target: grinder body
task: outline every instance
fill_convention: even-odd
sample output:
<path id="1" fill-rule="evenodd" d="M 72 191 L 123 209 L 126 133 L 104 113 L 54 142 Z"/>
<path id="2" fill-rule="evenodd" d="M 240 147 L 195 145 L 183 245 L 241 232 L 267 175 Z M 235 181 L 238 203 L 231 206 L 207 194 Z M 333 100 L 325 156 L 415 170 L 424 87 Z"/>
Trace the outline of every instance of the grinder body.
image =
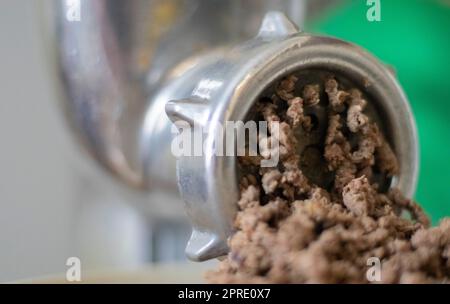
<path id="1" fill-rule="evenodd" d="M 90 11 L 84 23 L 76 25 L 65 20 L 57 20 L 58 62 L 67 98 L 66 109 L 75 131 L 92 155 L 105 167 L 130 185 L 150 193 L 148 200 L 174 205 L 177 213 L 182 213 L 176 202 L 183 202 L 194 229 L 185 251 L 190 259 L 200 261 L 224 255 L 227 251 L 227 239 L 233 231 L 233 223 L 238 197 L 238 175 L 236 171 L 236 156 L 216 156 L 213 136 L 219 127 L 225 125 L 227 121 L 245 121 L 251 108 L 261 93 L 281 78 L 293 72 L 308 70 L 321 70 L 341 75 L 363 89 L 373 102 L 400 162 L 400 173 L 392 179 L 391 186 L 397 186 L 407 195 L 412 196 L 416 187 L 418 168 L 418 148 L 415 124 L 407 99 L 391 70 L 363 49 L 338 39 L 316 36 L 299 32 L 295 24 L 282 13 L 274 11 L 266 14 L 255 37 L 239 43 L 228 41 L 209 44 L 194 52 L 191 42 L 189 50 L 183 48 L 187 39 L 201 41 L 197 36 L 204 28 L 197 28 L 191 18 L 186 19 L 190 27 L 174 29 L 188 34 L 186 39 L 178 35 L 173 39 L 166 39 L 155 49 L 137 48 L 151 53 L 155 60 L 150 65 L 134 66 L 133 56 L 139 56 L 139 52 L 124 56 L 129 50 L 125 46 L 132 39 L 143 37 L 131 32 L 118 40 L 106 13 L 106 1 L 85 2 Z M 176 159 L 171 148 L 175 135 L 173 123 L 184 121 L 191 126 L 202 126 L 200 135 L 205 137 L 202 156 L 181 156 Z M 156 213 L 158 209 L 149 202 L 147 212 Z M 194 139 L 198 134 L 196 128 L 192 128 Z M 165 52 L 173 55 L 165 57 Z"/>

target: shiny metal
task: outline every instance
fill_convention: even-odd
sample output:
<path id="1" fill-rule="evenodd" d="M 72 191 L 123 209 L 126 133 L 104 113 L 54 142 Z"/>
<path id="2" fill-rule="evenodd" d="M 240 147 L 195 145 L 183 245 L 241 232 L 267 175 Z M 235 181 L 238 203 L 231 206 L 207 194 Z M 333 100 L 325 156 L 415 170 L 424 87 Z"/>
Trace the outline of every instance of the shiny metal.
<path id="1" fill-rule="evenodd" d="M 366 89 L 384 118 L 401 163 L 401 173 L 393 182 L 409 195 L 414 192 L 417 176 L 417 139 L 415 125 L 405 96 L 392 74 L 376 59 L 360 48 L 336 39 L 297 33 L 296 25 L 281 13 L 273 12 L 267 14 L 258 31 L 264 13 L 271 9 L 284 11 L 299 24 L 303 6 L 303 0 L 227 0 L 148 0 L 80 0 L 80 22 L 68 19 L 67 11 L 69 2 L 54 0 L 51 12 L 60 76 L 66 97 L 64 105 L 73 129 L 88 151 L 106 168 L 128 184 L 152 194 L 146 203 L 157 212 L 154 202 L 165 205 L 181 214 L 176 203 L 181 195 L 194 228 L 186 250 L 187 254 L 192 260 L 204 260 L 225 254 L 227 250 L 226 240 L 231 233 L 238 195 L 235 157 L 214 157 L 211 139 L 207 141 L 204 157 L 182 157 L 176 161 L 170 150 L 173 134 L 171 120 L 183 119 L 203 125 L 212 135 L 220 122 L 245 120 L 250 108 L 259 94 L 279 78 L 293 71 L 314 68 L 341 73 L 359 85 L 371 84 Z M 260 33 L 251 39 L 254 33 Z"/>
<path id="2" fill-rule="evenodd" d="M 290 73 L 308 70 L 315 70 L 332 72 L 351 81 L 355 85 L 363 89 L 373 102 L 372 107 L 381 119 L 380 123 L 394 147 L 400 162 L 400 174 L 391 181 L 391 186 L 397 186 L 407 195 L 412 196 L 415 190 L 417 179 L 418 155 L 417 132 L 408 102 L 396 79 L 385 65 L 364 50 L 352 44 L 333 38 L 315 36 L 298 32 L 294 25 L 282 13 L 272 12 L 267 14 L 256 38 L 234 47 L 206 55 L 188 70 L 176 77 L 170 90 L 180 97 L 167 103 L 166 111 L 174 122 L 180 119 L 202 126 L 207 131 L 204 148 L 204 156 L 181 156 L 177 161 L 178 182 L 182 198 L 186 203 L 187 211 L 193 225 L 193 233 L 185 251 L 192 260 L 204 260 L 222 255 L 227 252 L 227 239 L 232 232 L 238 197 L 238 183 L 235 157 L 214 156 L 214 136 L 219 126 L 224 126 L 227 121 L 245 121 L 248 114 L 257 97 L 277 80 Z"/>
<path id="3" fill-rule="evenodd" d="M 246 40 L 256 31 L 265 12 L 273 8 L 287 12 L 297 21 L 301 23 L 303 0 L 227 0 L 95 0 L 51 0 L 49 18 L 53 20 L 54 42 L 57 50 L 58 66 L 66 97 L 64 107 L 75 134 L 82 142 L 85 148 L 106 168 L 128 184 L 141 189 L 159 188 L 168 193 L 177 193 L 175 181 L 175 161 L 160 144 L 169 140 L 164 129 L 165 122 L 164 105 L 156 102 L 163 86 L 190 64 L 187 58 L 219 46 Z M 79 9 L 79 20 L 74 20 L 74 10 Z"/>
<path id="4" fill-rule="evenodd" d="M 164 95 L 170 93 L 165 87 L 191 64 L 195 64 L 195 57 L 220 46 L 247 40 L 257 31 L 261 20 L 268 10 L 275 9 L 287 12 L 291 18 L 301 25 L 304 0 L 126 0 L 52 0 L 44 2 L 44 18 L 49 34 L 49 58 L 53 63 L 61 89 L 61 103 L 72 130 L 84 149 L 125 186 L 116 183 L 117 192 L 149 216 L 185 219 L 176 181 L 175 159 L 169 151 L 171 137 L 169 121 L 164 111 L 166 100 Z"/>

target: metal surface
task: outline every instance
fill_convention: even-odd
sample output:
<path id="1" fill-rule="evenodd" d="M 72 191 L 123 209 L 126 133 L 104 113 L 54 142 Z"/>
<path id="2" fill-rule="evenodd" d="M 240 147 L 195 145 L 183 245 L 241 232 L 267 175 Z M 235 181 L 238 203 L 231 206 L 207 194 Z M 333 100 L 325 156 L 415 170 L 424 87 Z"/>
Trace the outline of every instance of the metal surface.
<path id="1" fill-rule="evenodd" d="M 150 217 L 185 217 L 176 181 L 175 159 L 169 151 L 171 137 L 169 121 L 164 111 L 166 88 L 178 74 L 189 68 L 189 64 L 195 64 L 195 59 L 189 59 L 216 48 L 249 39 L 257 30 L 265 12 L 271 9 L 286 11 L 297 23 L 302 24 L 304 0 L 231 0 L 227 1 L 215 0 L 81 0 L 77 1 L 54 0 L 45 2 L 44 19 L 49 31 L 49 59 L 53 62 L 62 91 L 61 103 L 72 131 L 83 147 L 106 170 L 124 184 L 113 184 L 119 193 Z M 72 15 L 75 9 L 79 9 L 79 14 Z"/>
<path id="2" fill-rule="evenodd" d="M 204 156 L 180 157 L 177 161 L 177 179 L 175 175 L 175 159 L 171 152 L 172 125 L 165 113 L 174 121 L 180 119 L 203 126 L 211 134 L 226 121 L 244 121 L 257 96 L 282 76 L 295 71 L 310 69 L 326 70 L 344 76 L 365 90 L 375 102 L 400 161 L 401 173 L 392 181 L 408 195 L 413 195 L 417 178 L 417 139 L 415 126 L 407 100 L 394 77 L 386 67 L 365 51 L 353 45 L 333 38 L 319 37 L 297 32 L 297 27 L 280 12 L 267 13 L 257 36 L 249 40 L 250 34 L 258 32 L 256 25 L 261 21 L 263 12 L 270 8 L 290 12 L 299 10 L 303 1 L 214 1 L 210 0 L 188 1 L 99 0 L 95 1 L 81 1 L 81 22 L 67 21 L 63 1 L 55 2 L 56 38 L 61 76 L 67 97 L 65 105 L 67 113 L 77 135 L 91 153 L 104 166 L 129 184 L 156 194 L 157 200 L 166 202 L 178 200 L 177 184 L 193 227 L 193 233 L 186 249 L 187 255 L 194 260 L 204 260 L 222 255 L 227 252 L 226 240 L 231 233 L 238 195 L 235 157 L 214 156 L 213 140 L 207 134 Z"/>
<path id="3" fill-rule="evenodd" d="M 190 57 L 219 46 L 246 40 L 256 31 L 265 12 L 272 9 L 288 12 L 299 23 L 304 0 L 285 0 L 281 1 L 259 0 L 242 1 L 238 0 L 223 1 L 215 0 L 79 0 L 79 20 L 70 19 L 75 1 L 52 0 L 49 17 L 53 21 L 54 41 L 57 52 L 60 75 L 67 99 L 63 104 L 70 122 L 77 137 L 90 154 L 96 158 L 100 164 L 131 186 L 146 189 L 161 188 L 176 193 L 174 159 L 166 154 L 160 143 L 168 140 L 164 131 L 164 105 L 156 102 L 160 89 L 185 67 L 179 64 Z"/>
<path id="4" fill-rule="evenodd" d="M 241 45 L 204 58 L 190 70 L 176 79 L 177 85 L 171 89 L 182 99 L 169 102 L 165 110 L 174 122 L 180 119 L 203 126 L 207 131 L 204 156 L 183 156 L 178 159 L 177 164 L 179 187 L 194 229 L 186 250 L 189 257 L 195 260 L 204 260 L 222 255 L 227 252 L 227 239 L 232 232 L 232 223 L 236 212 L 238 196 L 238 186 L 235 157 L 214 156 L 214 144 L 213 137 L 219 125 L 223 126 L 228 121 L 245 121 L 251 107 L 259 95 L 277 80 L 289 73 L 313 69 L 332 72 L 348 79 L 354 84 L 363 89 L 373 102 L 375 108 L 382 120 L 383 127 L 387 132 L 400 161 L 400 174 L 392 180 L 392 185 L 397 186 L 407 195 L 412 196 L 416 187 L 418 162 L 416 129 L 406 97 L 395 78 L 387 68 L 375 58 L 359 47 L 334 38 L 320 37 L 297 32 L 294 25 L 280 13 L 273 12 L 267 14 L 257 37 Z"/>

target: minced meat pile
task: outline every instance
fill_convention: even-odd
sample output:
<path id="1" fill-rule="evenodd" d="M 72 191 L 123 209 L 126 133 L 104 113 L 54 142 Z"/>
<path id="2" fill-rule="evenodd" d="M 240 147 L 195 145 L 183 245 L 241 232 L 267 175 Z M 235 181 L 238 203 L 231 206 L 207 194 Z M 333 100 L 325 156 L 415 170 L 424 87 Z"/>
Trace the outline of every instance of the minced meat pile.
<path id="1" fill-rule="evenodd" d="M 259 137 L 260 157 L 239 157 L 239 167 L 241 172 L 239 210 L 235 219 L 235 234 L 229 238 L 229 253 L 217 269 L 207 273 L 206 278 L 210 283 L 369 283 L 367 273 L 372 264 L 368 263 L 372 257 L 378 258 L 381 263 L 381 275 L 376 282 L 389 283 L 444 283 L 450 276 L 450 219 L 443 219 L 438 227 L 429 228 L 429 220 L 419 205 L 403 196 L 398 189 L 382 186 L 376 176 L 392 177 L 398 173 L 399 165 L 394 153 L 377 124 L 366 115 L 367 99 L 357 88 L 344 88 L 334 75 L 329 75 L 317 83 L 303 85 L 299 88 L 299 78 L 291 74 L 279 82 L 271 96 L 262 98 L 256 103 L 254 112 L 269 123 L 270 137 Z M 317 122 L 307 113 L 308 107 L 316 107 L 320 105 L 326 109 L 324 134 L 320 144 L 315 149 L 310 161 L 302 159 L 298 148 L 302 139 L 314 133 Z M 278 136 L 280 161 L 276 168 L 265 168 L 260 166 L 261 159 L 269 156 L 271 136 Z M 319 162 L 315 166 L 319 172 L 322 163 L 331 179 L 322 178 L 313 182 L 303 168 L 318 158 Z"/>

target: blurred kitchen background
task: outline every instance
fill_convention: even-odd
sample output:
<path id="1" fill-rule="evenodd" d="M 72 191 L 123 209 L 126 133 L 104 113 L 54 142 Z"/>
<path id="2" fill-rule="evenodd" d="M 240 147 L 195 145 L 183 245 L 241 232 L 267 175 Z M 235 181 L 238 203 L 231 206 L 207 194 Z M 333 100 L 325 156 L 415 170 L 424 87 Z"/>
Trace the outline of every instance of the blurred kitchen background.
<path id="1" fill-rule="evenodd" d="M 130 201 L 136 196 L 127 194 L 128 189 L 113 178 L 88 157 L 73 138 L 60 108 L 58 89 L 51 72 L 51 54 L 45 36 L 45 21 L 42 16 L 42 6 L 47 0 L 0 0 L 0 282 L 66 272 L 66 258 L 73 256 L 81 257 L 83 270 L 106 269 L 133 269 L 152 262 L 186 261 L 182 252 L 191 229 L 182 216 L 163 211 L 164 216 L 152 217 L 139 211 Z M 395 68 L 399 78 L 411 102 L 418 125 L 421 147 L 420 180 L 416 197 L 435 223 L 442 217 L 450 214 L 450 76 L 450 1 L 415 0 L 395 1 L 381 0 L 382 22 L 368 22 L 366 18 L 367 5 L 365 0 L 349 1 L 306 1 L 303 12 L 291 12 L 304 22 L 304 30 L 335 36 L 361 45 Z M 185 212 L 180 204 L 179 213 Z"/>

